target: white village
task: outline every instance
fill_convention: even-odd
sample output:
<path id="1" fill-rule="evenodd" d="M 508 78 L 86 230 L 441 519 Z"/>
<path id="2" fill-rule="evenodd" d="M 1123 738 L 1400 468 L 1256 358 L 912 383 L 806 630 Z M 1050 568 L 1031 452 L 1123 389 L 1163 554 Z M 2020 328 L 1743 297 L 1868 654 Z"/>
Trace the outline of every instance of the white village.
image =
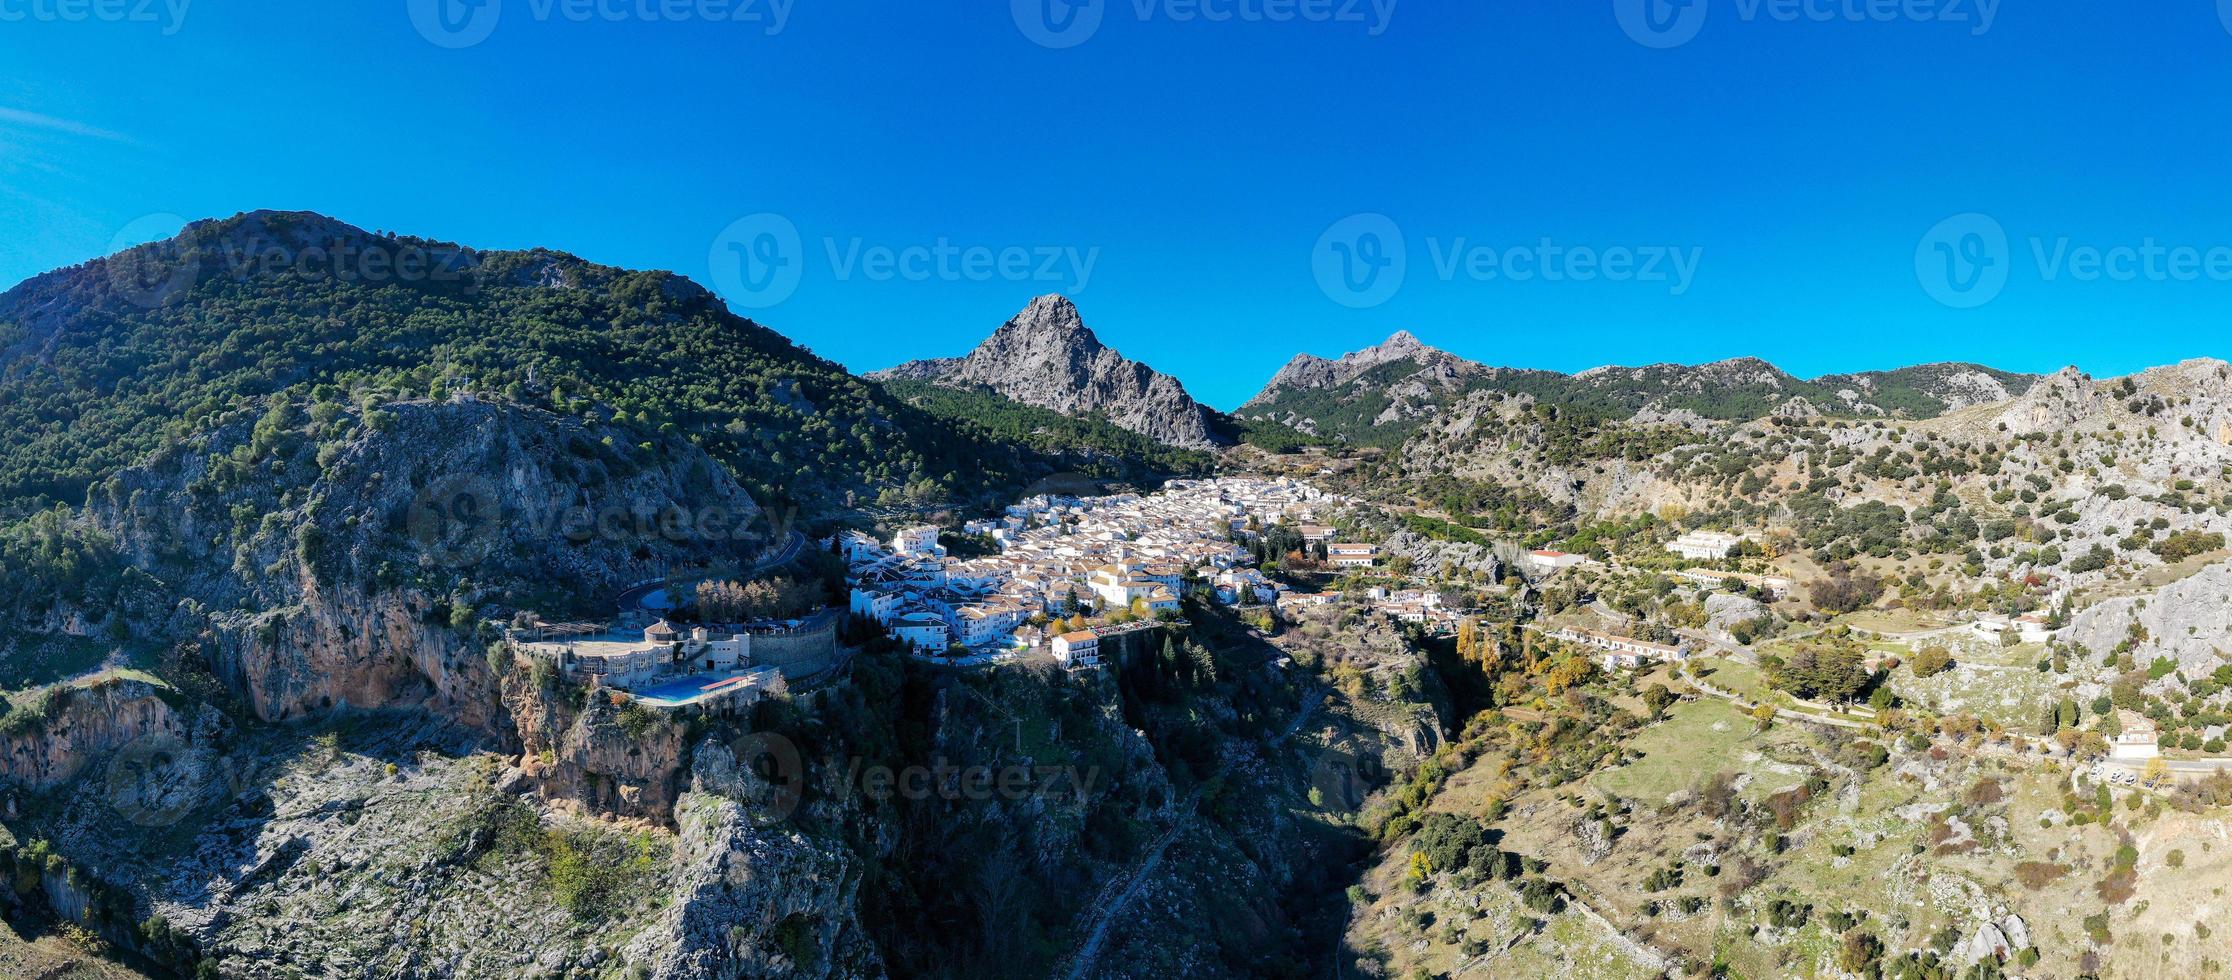
<path id="1" fill-rule="evenodd" d="M 1288 478 L 1170 480 L 1159 493 L 1084 497 L 1040 495 L 1012 504 L 1001 518 L 968 522 L 962 534 L 995 542 L 999 553 L 965 558 L 950 555 L 935 526 L 901 529 L 888 544 L 858 531 L 841 535 L 853 615 L 871 618 L 920 656 L 954 652 L 978 662 L 1043 650 L 1067 668 L 1098 667 L 1100 639 L 1148 628 L 1179 614 L 1180 597 L 1195 587 L 1208 587 L 1224 605 L 1276 602 L 1286 589 L 1251 566 L 1250 551 L 1239 542 L 1273 524 L 1299 524 L 1325 541 L 1335 532 L 1322 522 L 1349 505 L 1349 501 Z M 1373 545 L 1331 544 L 1352 554 L 1370 555 Z"/>

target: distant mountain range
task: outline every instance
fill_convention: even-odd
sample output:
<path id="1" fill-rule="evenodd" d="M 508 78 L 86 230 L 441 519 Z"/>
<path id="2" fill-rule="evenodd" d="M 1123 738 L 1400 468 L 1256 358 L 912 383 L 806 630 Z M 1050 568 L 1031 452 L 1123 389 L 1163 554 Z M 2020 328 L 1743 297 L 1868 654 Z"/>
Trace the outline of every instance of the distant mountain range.
<path id="1" fill-rule="evenodd" d="M 1673 364 L 1599 368 L 1575 374 L 1484 365 L 1426 345 L 1407 331 L 1335 359 L 1299 353 L 1229 419 L 1194 400 L 1179 381 L 1107 348 L 1086 325 L 1074 304 L 1061 296 L 1042 296 L 964 357 L 918 360 L 867 376 L 886 383 L 925 382 L 952 389 L 975 389 L 1027 405 L 1081 417 L 1095 417 L 1168 445 L 1202 450 L 1230 443 L 1249 425 L 1285 428 L 1318 441 L 1394 447 L 1409 437 L 1424 420 L 1443 415 L 1468 396 L 1482 391 L 1520 394 L 1592 418 L 1741 421 L 1776 415 L 1924 419 L 1976 404 L 2004 401 L 2026 392 L 2040 377 L 1954 362 L 1802 380 L 1756 357 L 1692 366 Z"/>
<path id="2" fill-rule="evenodd" d="M 1922 419 L 2023 394 L 2039 377 L 1959 363 L 1800 379 L 1758 359 L 1594 369 L 1576 374 L 1487 366 L 1429 346 L 1407 332 L 1334 359 L 1298 354 L 1232 416 L 1200 404 L 1179 381 L 1102 343 L 1067 297 L 1039 296 L 965 356 L 915 361 L 859 378 L 728 310 L 709 292 L 674 274 L 613 269 L 553 251 L 496 252 L 363 230 L 315 213 L 259 212 L 193 224 L 177 238 L 37 277 L 0 295 L 0 425 L 0 501 L 72 500 L 110 471 L 246 402 L 306 384 L 398 397 L 465 388 L 496 391 L 642 428 L 692 432 L 757 492 L 833 503 L 897 483 L 910 499 L 983 492 L 988 474 L 1009 485 L 1095 457 L 1190 471 L 1209 464 L 1203 454 L 1244 440 L 1274 447 L 1322 442 L 1392 448 L 1478 392 L 1524 395 L 1581 416 L 1609 419 L 1736 421 L 1779 415 Z M 417 275 L 351 276 L 303 262 L 306 255 L 383 270 L 418 269 Z"/>
<path id="3" fill-rule="evenodd" d="M 1928 418 L 1971 405 L 2007 400 L 2029 389 L 2039 377 L 1955 362 L 1802 380 L 1758 358 L 1742 358 L 1699 365 L 1658 364 L 1639 367 L 1602 367 L 1576 374 L 1486 366 L 1425 345 L 1407 332 L 1398 332 L 1383 343 L 1330 360 L 1308 354 L 1296 355 L 1236 415 L 1284 424 L 1310 434 L 1358 444 L 1391 445 L 1403 441 L 1423 419 L 1441 414 L 1476 391 L 1529 395 L 1544 403 L 1598 418 L 1654 417 L 1734 421 L 1777 415 Z"/>

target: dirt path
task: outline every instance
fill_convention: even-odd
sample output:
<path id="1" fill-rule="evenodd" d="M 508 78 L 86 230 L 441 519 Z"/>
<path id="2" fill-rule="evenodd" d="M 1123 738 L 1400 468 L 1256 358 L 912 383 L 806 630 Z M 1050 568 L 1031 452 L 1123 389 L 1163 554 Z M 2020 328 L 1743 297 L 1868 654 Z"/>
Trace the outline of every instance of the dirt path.
<path id="1" fill-rule="evenodd" d="M 1118 915 L 1152 878 L 1168 848 L 1191 826 L 1202 787 L 1222 774 L 1226 766 L 1220 764 L 1216 771 L 1186 796 L 1171 827 L 1155 841 L 1142 861 L 1127 875 L 1112 880 L 1109 887 L 1123 883 L 1111 896 L 1104 888 L 1103 897 L 1085 911 L 1092 923 L 1070 969 L 1062 974 L 1072 980 L 1080 980 L 1091 972 L 1104 945 L 1108 928 Z M 1282 733 L 1265 743 L 1275 749 L 1296 734 L 1331 693 L 1322 688 L 1308 697 L 1302 709 Z"/>

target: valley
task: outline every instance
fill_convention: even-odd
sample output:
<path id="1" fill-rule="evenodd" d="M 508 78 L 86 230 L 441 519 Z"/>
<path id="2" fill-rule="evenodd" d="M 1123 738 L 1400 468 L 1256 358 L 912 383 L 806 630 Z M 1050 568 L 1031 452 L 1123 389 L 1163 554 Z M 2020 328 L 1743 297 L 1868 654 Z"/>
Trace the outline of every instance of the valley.
<path id="1" fill-rule="evenodd" d="M 2230 958 L 2216 930 L 2232 847 L 2232 365 L 2197 359 L 2113 379 L 1946 364 L 1800 379 L 1757 359 L 1560 373 L 1475 364 L 1404 333 L 1336 360 L 1300 354 L 1232 414 L 1103 343 L 1068 297 L 1038 296 L 972 352 L 856 377 L 677 276 L 361 230 L 315 213 L 252 212 L 24 283 L 0 297 L 0 687 L 0 858 L 9 874 L 0 967 L 55 976 L 803 977 L 1532 976 L 1923 977 L 2216 975 Z M 362 282 L 305 262 L 226 258 L 370 252 L 453 275 Z"/>

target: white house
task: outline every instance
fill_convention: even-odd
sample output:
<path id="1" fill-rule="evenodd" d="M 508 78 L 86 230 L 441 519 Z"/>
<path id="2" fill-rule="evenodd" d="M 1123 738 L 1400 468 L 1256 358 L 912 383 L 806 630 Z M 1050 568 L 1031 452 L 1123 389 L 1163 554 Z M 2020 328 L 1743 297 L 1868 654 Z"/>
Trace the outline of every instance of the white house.
<path id="1" fill-rule="evenodd" d="M 1377 560 L 1379 550 L 1377 545 L 1366 543 L 1333 543 L 1327 547 L 1329 562 L 1337 567 L 1369 567 Z"/>
<path id="2" fill-rule="evenodd" d="M 969 603 L 955 607 L 946 618 L 952 637 L 963 645 L 975 648 L 1007 645 L 1018 627 L 1027 617 L 1027 612 L 1020 604 L 997 600 L 989 602 Z"/>
<path id="3" fill-rule="evenodd" d="M 856 530 L 845 530 L 839 534 L 839 546 L 843 556 L 848 562 L 869 561 L 886 556 L 887 552 L 883 545 L 872 536 Z"/>
<path id="4" fill-rule="evenodd" d="M 1220 602 L 1228 604 L 1240 602 L 1271 602 L 1277 596 L 1277 587 L 1264 578 L 1260 572 L 1252 568 L 1242 568 L 1223 572 L 1214 577 L 1213 584 L 1217 587 Z"/>
<path id="5" fill-rule="evenodd" d="M 1665 545 L 1668 551 L 1692 560 L 1712 560 L 1725 558 L 1747 537 L 1740 535 L 1710 531 L 1690 531 Z"/>
<path id="6" fill-rule="evenodd" d="M 720 672 L 738 670 L 750 663 L 750 635 L 746 633 L 713 633 L 701 626 L 693 629 L 687 639 L 681 642 L 678 651 L 680 663 L 689 671 Z"/>
<path id="7" fill-rule="evenodd" d="M 1536 571 L 1543 573 L 1553 572 L 1581 564 L 1586 560 L 1583 556 L 1552 550 L 1538 550 L 1530 552 L 1526 558 L 1527 564 Z"/>
<path id="8" fill-rule="evenodd" d="M 1087 583 L 1093 593 L 1098 596 L 1104 608 L 1113 609 L 1127 608 L 1136 600 L 1149 598 L 1150 594 L 1159 591 L 1168 592 L 1168 588 L 1157 582 L 1146 578 L 1136 577 L 1116 567 L 1109 567 L 1094 571 L 1087 579 Z"/>
<path id="9" fill-rule="evenodd" d="M 1057 635 L 1051 644 L 1054 657 L 1061 666 L 1067 668 L 1100 667 L 1099 636 L 1088 629 Z"/>
<path id="10" fill-rule="evenodd" d="M 851 590 L 849 608 L 853 615 L 872 619 L 879 623 L 888 624 L 905 605 L 905 594 L 899 591 L 888 591 L 855 587 Z"/>
<path id="11" fill-rule="evenodd" d="M 2150 718 L 2122 709 L 2116 709 L 2120 732 L 2110 739 L 2112 759 L 2141 761 L 2159 756 L 2158 735 L 2157 728 Z"/>
<path id="12" fill-rule="evenodd" d="M 1735 580 L 1747 588 L 1760 590 L 1771 598 L 1780 599 L 1789 595 L 1793 583 L 1787 578 L 1711 569 L 1687 569 L 1670 573 L 1675 577 L 1709 588 L 1719 588 L 1730 580 Z"/>
<path id="13" fill-rule="evenodd" d="M 1593 647 L 1604 652 L 1602 660 L 1605 669 L 1633 668 L 1657 661 L 1679 663 L 1687 661 L 1686 648 L 1567 627 L 1549 633 L 1554 638 Z"/>
<path id="14" fill-rule="evenodd" d="M 928 614 L 917 613 L 903 616 L 889 624 L 891 635 L 917 652 L 935 652 L 944 650 L 951 645 L 949 628 L 942 619 Z"/>
<path id="15" fill-rule="evenodd" d="M 892 549 L 901 555 L 943 557 L 947 552 L 939 542 L 939 528 L 928 525 L 919 525 L 901 529 L 893 538 Z"/>

